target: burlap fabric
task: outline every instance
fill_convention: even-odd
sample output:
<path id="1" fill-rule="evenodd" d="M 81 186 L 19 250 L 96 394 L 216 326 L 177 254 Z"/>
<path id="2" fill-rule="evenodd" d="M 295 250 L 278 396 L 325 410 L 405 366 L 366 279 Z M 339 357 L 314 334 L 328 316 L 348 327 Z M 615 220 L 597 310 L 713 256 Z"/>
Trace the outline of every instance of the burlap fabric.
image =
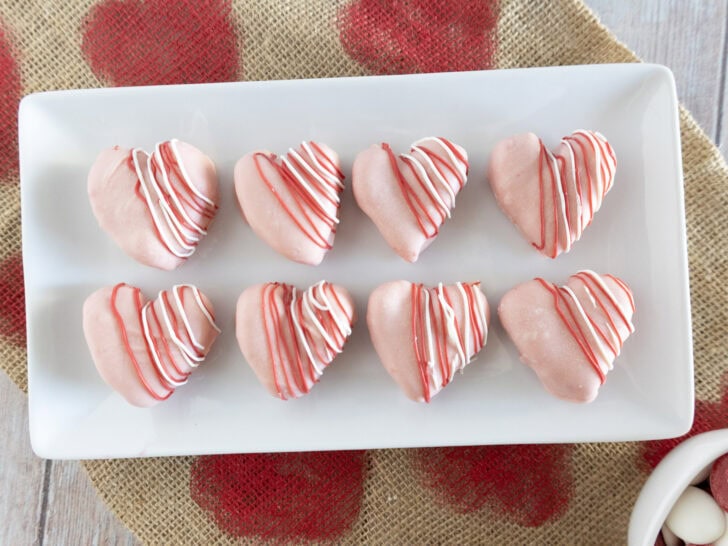
<path id="1" fill-rule="evenodd" d="M 16 104 L 21 94 L 52 89 L 155 83 L 342 76 L 384 73 L 637 61 L 578 0 L 505 0 L 498 2 L 483 0 L 287 0 L 193 1 L 149 0 L 50 0 L 33 4 L 2 0 L 0 4 L 0 269 L 0 354 L 2 367 L 22 390 L 26 388 L 26 374 L 16 130 Z M 626 444 L 493 447 L 155 459 L 89 462 L 84 465 L 104 501 L 142 540 L 151 544 L 218 544 L 260 542 L 322 542 L 388 544 L 450 543 L 537 544 L 624 544 L 630 509 L 649 470 L 675 441 Z M 724 303 L 728 278 L 728 225 L 722 221 L 728 202 L 728 171 L 719 153 L 685 110 L 681 112 L 694 328 L 697 404 L 695 432 L 728 425 L 728 400 L 722 380 L 727 361 L 728 317 Z"/>

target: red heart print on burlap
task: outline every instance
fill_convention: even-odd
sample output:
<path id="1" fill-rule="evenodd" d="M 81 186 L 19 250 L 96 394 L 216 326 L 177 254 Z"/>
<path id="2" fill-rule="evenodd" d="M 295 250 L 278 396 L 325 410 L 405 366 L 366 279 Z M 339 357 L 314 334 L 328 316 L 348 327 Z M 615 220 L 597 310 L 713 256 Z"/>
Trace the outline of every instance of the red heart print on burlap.
<path id="1" fill-rule="evenodd" d="M 268 541 L 333 541 L 344 535 L 358 518 L 362 500 L 366 454 L 362 451 L 284 453 L 207 456 L 195 458 L 190 471 L 190 496 L 201 508 L 209 513 L 220 529 L 231 536 L 240 537 L 254 535 Z"/>
<path id="2" fill-rule="evenodd" d="M 25 347 L 26 343 L 25 307 L 23 267 L 22 257 L 20 253 L 11 255 L 0 263 L 0 333 L 9 341 L 20 347 Z"/>
<path id="3" fill-rule="evenodd" d="M 21 91 L 20 75 L 9 33 L 1 20 L 0 23 L 0 181 L 9 181 L 8 176 L 16 172 L 18 167 L 17 114 Z"/>
<path id="4" fill-rule="evenodd" d="M 567 510 L 574 493 L 574 479 L 572 465 L 573 445 L 512 445 L 440 448 L 416 450 L 413 454 L 413 465 L 420 473 L 422 484 L 431 489 L 438 500 L 459 513 L 471 513 L 486 507 L 505 520 L 529 527 L 536 527 L 560 518 Z"/>
<path id="5" fill-rule="evenodd" d="M 392 2 L 383 2 L 379 0 L 356 0 L 340 8 L 338 16 L 339 37 L 344 50 L 350 57 L 375 74 L 396 74 L 403 73 L 478 70 L 492 68 L 497 44 L 497 25 L 499 14 L 499 2 L 478 0 L 396 0 Z"/>
<path id="6" fill-rule="evenodd" d="M 205 2 L 190 0 L 105 0 L 91 8 L 82 24 L 82 50 L 92 69 L 98 77 L 117 86 L 234 81 L 239 77 L 241 69 L 237 35 L 233 21 L 231 2 L 227 0 L 209 0 Z"/>

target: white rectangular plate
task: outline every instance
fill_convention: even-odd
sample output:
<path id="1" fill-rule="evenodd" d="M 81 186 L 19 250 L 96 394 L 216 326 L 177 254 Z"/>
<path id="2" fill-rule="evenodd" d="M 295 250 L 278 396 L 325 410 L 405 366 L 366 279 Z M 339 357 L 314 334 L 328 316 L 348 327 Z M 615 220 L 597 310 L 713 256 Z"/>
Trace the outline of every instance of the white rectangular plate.
<path id="1" fill-rule="evenodd" d="M 243 452 L 520 443 L 642 440 L 683 434 L 692 422 L 693 394 L 691 335 L 679 129 L 673 76 L 665 67 L 646 65 L 603 65 L 443 74 L 66 91 L 25 97 L 20 110 L 22 216 L 28 328 L 30 431 L 35 453 L 47 458 L 95 458 Z M 493 311 L 504 293 L 514 285 L 538 275 L 559 283 L 582 267 L 618 275 L 632 286 L 637 304 L 636 327 L 595 403 L 580 406 L 558 400 L 545 393 L 533 372 L 522 364 L 494 314 L 487 346 L 474 363 L 428 405 L 407 401 L 381 366 L 372 347 L 364 320 L 368 293 L 382 282 L 400 278 L 427 283 L 481 280 Z M 290 263 L 262 243 L 242 220 L 233 193 L 232 168 L 240 156 L 260 147 L 280 152 L 306 138 L 328 143 L 339 152 L 347 175 L 357 152 L 384 140 L 402 152 L 416 139 L 428 135 L 443 135 L 464 146 L 471 156 L 470 177 L 451 220 L 416 264 L 407 264 L 393 253 L 354 203 L 350 189 L 345 190 L 336 244 L 319 268 Z M 194 256 L 174 273 L 141 266 L 123 254 L 97 226 L 86 197 L 86 173 L 101 148 L 114 145 L 150 147 L 174 136 L 208 152 L 219 168 L 222 200 L 218 217 Z M 81 304 L 94 289 L 122 281 L 141 287 L 148 296 L 181 281 L 197 284 L 213 301 L 222 333 L 204 365 L 166 402 L 148 410 L 131 407 L 100 380 L 92 362 L 81 331 Z M 619 158 L 616 182 L 590 228 L 569 254 L 552 261 L 537 254 L 498 209 L 485 177 L 487 159 L 496 142 L 517 132 L 534 131 L 551 147 L 576 128 L 596 129 L 607 135 Z M 240 354 L 234 334 L 234 304 L 244 287 L 275 279 L 305 287 L 321 279 L 341 283 L 354 295 L 360 319 L 345 350 L 306 398 L 283 402 L 266 393 Z"/>

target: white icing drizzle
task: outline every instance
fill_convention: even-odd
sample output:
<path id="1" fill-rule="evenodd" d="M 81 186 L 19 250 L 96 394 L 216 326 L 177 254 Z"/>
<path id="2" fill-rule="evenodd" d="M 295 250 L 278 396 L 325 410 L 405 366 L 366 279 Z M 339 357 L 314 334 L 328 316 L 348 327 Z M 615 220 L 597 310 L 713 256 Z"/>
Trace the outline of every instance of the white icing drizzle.
<path id="1" fill-rule="evenodd" d="M 612 368 L 612 362 L 602 341 L 598 336 L 589 320 L 589 316 L 583 307 L 579 299 L 569 286 L 565 286 L 561 288 L 571 301 L 571 304 L 581 319 L 580 323 L 580 327 L 586 327 L 590 339 L 587 341 L 592 349 L 597 352 L 598 362 L 604 374 Z"/>
<path id="2" fill-rule="evenodd" d="M 487 317 L 484 305 L 480 298 L 482 294 L 478 288 L 479 283 L 465 283 L 457 282 L 454 287 L 460 301 L 460 315 L 462 322 L 458 321 L 455 303 L 449 303 L 442 282 L 432 289 L 419 285 L 413 285 L 413 297 L 417 297 L 413 316 L 415 339 L 415 354 L 418 359 L 424 357 L 424 362 L 418 362 L 422 369 L 423 363 L 428 385 L 423 385 L 424 400 L 428 401 L 452 380 L 457 371 L 461 371 L 486 344 L 488 331 Z M 444 328 L 446 333 L 443 345 L 440 333 Z M 441 352 L 445 354 L 446 362 L 441 361 Z M 417 337 L 424 338 L 424 343 Z M 481 332 L 479 337 L 475 331 Z"/>
<path id="3" fill-rule="evenodd" d="M 136 175 L 139 181 L 146 205 L 158 234 L 165 249 L 178 258 L 187 258 L 193 254 L 198 243 L 207 232 L 205 226 L 191 217 L 192 212 L 201 215 L 179 199 L 180 191 L 176 189 L 170 177 L 172 166 L 163 160 L 162 147 L 168 144 L 182 177 L 175 182 L 204 203 L 198 205 L 203 211 L 203 215 L 212 215 L 218 206 L 210 198 L 198 190 L 192 182 L 178 148 L 179 140 L 173 139 L 169 141 L 156 144 L 154 152 L 149 155 L 139 148 L 132 149 L 131 154 Z M 143 165 L 139 160 L 139 154 L 143 155 Z M 155 167 L 157 172 L 155 177 Z"/>
<path id="4" fill-rule="evenodd" d="M 614 359 L 620 354 L 623 343 L 634 330 L 632 319 L 634 307 L 631 291 L 617 278 L 611 277 L 615 284 L 627 297 L 630 309 L 626 308 L 615 295 L 602 276 L 590 270 L 581 270 L 569 279 L 579 283 L 584 295 L 577 293 L 575 285 L 558 287 L 552 284 L 550 290 L 558 295 L 573 315 L 564 314 L 561 321 L 565 320 L 571 334 L 578 342 L 585 343 L 604 376 L 613 368 Z M 590 355 L 585 351 L 585 357 L 590 361 Z M 579 344 L 583 353 L 586 349 Z"/>
<path id="5" fill-rule="evenodd" d="M 456 192 L 465 184 L 467 175 L 468 163 L 461 160 L 454 154 L 449 146 L 440 137 L 425 137 L 412 144 L 409 154 L 400 154 L 400 158 L 408 162 L 412 168 L 416 170 L 420 178 L 424 183 L 427 194 L 441 214 L 450 219 L 451 212 L 455 207 Z M 445 152 L 445 156 L 438 156 L 443 160 L 449 162 L 459 176 L 457 182 L 458 186 L 457 191 L 453 189 L 452 185 L 442 171 L 442 167 L 436 165 L 428 153 L 434 153 L 438 147 Z M 445 191 L 445 197 L 441 196 L 440 188 Z M 432 144 L 438 145 L 434 148 Z"/>
<path id="6" fill-rule="evenodd" d="M 327 150 L 325 146 L 310 141 L 301 143 L 297 149 L 290 148 L 286 155 L 279 158 L 272 154 L 257 152 L 253 154 L 253 160 L 260 176 L 268 188 L 276 197 L 284 211 L 311 242 L 320 248 L 328 250 L 331 246 L 330 240 L 339 221 L 338 212 L 340 204 L 340 195 L 344 187 L 343 181 L 344 176 L 338 168 L 338 161 Z M 277 188 L 261 168 L 260 161 L 262 157 L 275 168 L 283 183 L 282 189 Z"/>
<path id="7" fill-rule="evenodd" d="M 157 345 L 149 325 L 152 311 L 154 304 L 158 301 L 163 320 L 164 332 L 158 332 L 159 335 L 171 340 L 189 367 L 196 368 L 206 357 L 206 347 L 197 341 L 197 337 L 189 321 L 189 313 L 185 310 L 181 297 L 181 292 L 186 289 L 192 292 L 193 300 L 197 307 L 196 311 L 201 313 L 216 332 L 221 333 L 209 311 L 203 302 L 198 288 L 193 285 L 185 284 L 183 285 L 176 285 L 169 291 L 160 291 L 156 300 L 147 302 L 142 308 L 141 317 L 145 342 L 153 360 L 156 369 L 167 384 L 168 388 L 173 389 L 187 382 L 186 374 L 184 380 L 178 380 L 172 377 L 173 370 L 163 364 L 156 349 Z M 187 335 L 195 347 L 192 347 L 182 341 L 173 328 L 169 314 L 170 312 L 181 319 Z M 173 308 L 168 310 L 164 297 L 165 292 L 171 292 L 173 297 Z M 173 354 L 168 354 L 166 358 L 173 358 Z M 180 373 L 175 369 L 174 374 Z"/>

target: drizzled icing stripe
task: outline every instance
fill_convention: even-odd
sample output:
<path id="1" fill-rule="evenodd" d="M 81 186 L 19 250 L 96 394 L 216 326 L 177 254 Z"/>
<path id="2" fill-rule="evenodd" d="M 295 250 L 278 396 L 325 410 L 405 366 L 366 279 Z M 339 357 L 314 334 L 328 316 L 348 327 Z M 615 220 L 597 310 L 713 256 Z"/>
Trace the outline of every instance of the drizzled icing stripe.
<path id="1" fill-rule="evenodd" d="M 331 283 L 322 280 L 301 293 L 294 286 L 282 283 L 267 283 L 263 286 L 261 312 L 277 395 L 283 400 L 299 397 L 307 393 L 319 379 L 327 365 L 340 353 L 351 332 L 352 316 L 348 312 Z"/>
<path id="2" fill-rule="evenodd" d="M 451 211 L 455 206 L 455 197 L 466 182 L 469 165 L 467 159 L 450 140 L 440 137 L 426 137 L 413 143 L 408 154 L 399 154 L 399 160 L 408 167 L 404 173 L 388 143 L 382 143 L 380 147 L 387 152 L 391 166 L 406 202 L 421 231 L 428 239 L 436 236 L 442 223 L 451 216 Z"/>
<path id="3" fill-rule="evenodd" d="M 298 149 L 291 148 L 285 156 L 257 152 L 252 155 L 258 174 L 286 213 L 307 238 L 320 248 L 328 250 L 332 247 L 329 237 L 336 232 L 336 226 L 339 222 L 338 211 L 340 204 L 340 195 L 344 188 L 344 175 L 339 168 L 333 158 L 329 156 L 318 143 L 311 141 L 302 143 Z M 275 169 L 283 182 L 284 187 L 288 194 L 288 199 L 280 194 L 262 168 L 261 162 L 266 162 Z"/>
<path id="4" fill-rule="evenodd" d="M 569 251 L 573 243 L 579 239 L 584 229 L 590 224 L 604 197 L 612 186 L 616 169 L 616 156 L 611 146 L 603 135 L 595 131 L 578 130 L 562 140 L 564 155 L 550 153 L 541 140 L 538 164 L 539 175 L 540 239 L 539 243 L 532 243 L 535 248 L 554 258 L 561 252 Z"/>
<path id="5" fill-rule="evenodd" d="M 632 312 L 634 312 L 634 301 L 631 291 L 624 282 L 610 275 L 601 276 L 590 270 L 582 270 L 570 278 L 578 280 L 586 296 L 580 296 L 569 286 L 559 287 L 540 278 L 535 279 L 553 295 L 555 308 L 562 322 L 576 342 L 587 360 L 599 377 L 602 384 L 605 380 L 607 372 L 613 368 L 613 361 L 620 354 L 624 341 L 634 330 L 631 315 L 627 316 L 617 297 L 604 281 L 602 277 L 609 277 L 627 297 Z"/>
<path id="6" fill-rule="evenodd" d="M 488 332 L 486 310 L 479 296 L 479 283 L 463 283 L 457 282 L 455 287 L 463 314 L 464 320 L 460 324 L 455 310 L 456 306 L 441 282 L 437 287 L 428 288 L 421 284 L 411 283 L 412 325 L 412 335 L 416 360 L 423 391 L 424 399 L 427 402 L 453 379 L 455 372 L 462 370 L 485 345 Z"/>
<path id="7" fill-rule="evenodd" d="M 186 297 L 191 297 L 198 310 L 218 333 L 220 332 L 214 321 L 214 316 L 204 303 L 198 288 L 192 285 L 176 285 L 170 290 L 160 291 L 156 300 L 142 305 L 141 289 L 120 283 L 113 287 L 110 302 L 111 309 L 120 331 L 125 349 L 144 388 L 156 401 L 166 400 L 178 386 L 185 384 L 190 373 L 183 370 L 179 357 L 191 368 L 196 368 L 206 355 L 205 347 L 199 343 L 189 321 L 189 316 L 184 307 Z M 144 342 L 144 351 L 142 355 L 136 354 L 129 343 L 126 324 L 116 305 L 118 291 L 122 288 L 131 288 L 136 308 L 135 318 L 142 330 Z M 164 389 L 162 393 L 157 392 L 150 384 L 139 363 L 141 358 L 146 358 L 152 363 L 155 376 Z M 161 313 L 157 313 L 157 303 Z"/>
<path id="8" fill-rule="evenodd" d="M 140 148 L 135 148 L 130 152 L 129 163 L 137 177 L 135 193 L 146 205 L 151 217 L 157 237 L 167 251 L 178 258 L 186 258 L 193 254 L 197 244 L 206 233 L 205 227 L 214 216 L 218 207 L 214 202 L 195 187 L 181 158 L 177 139 L 156 144 L 153 154 L 148 155 Z M 193 220 L 193 216 L 200 217 L 200 221 Z"/>

